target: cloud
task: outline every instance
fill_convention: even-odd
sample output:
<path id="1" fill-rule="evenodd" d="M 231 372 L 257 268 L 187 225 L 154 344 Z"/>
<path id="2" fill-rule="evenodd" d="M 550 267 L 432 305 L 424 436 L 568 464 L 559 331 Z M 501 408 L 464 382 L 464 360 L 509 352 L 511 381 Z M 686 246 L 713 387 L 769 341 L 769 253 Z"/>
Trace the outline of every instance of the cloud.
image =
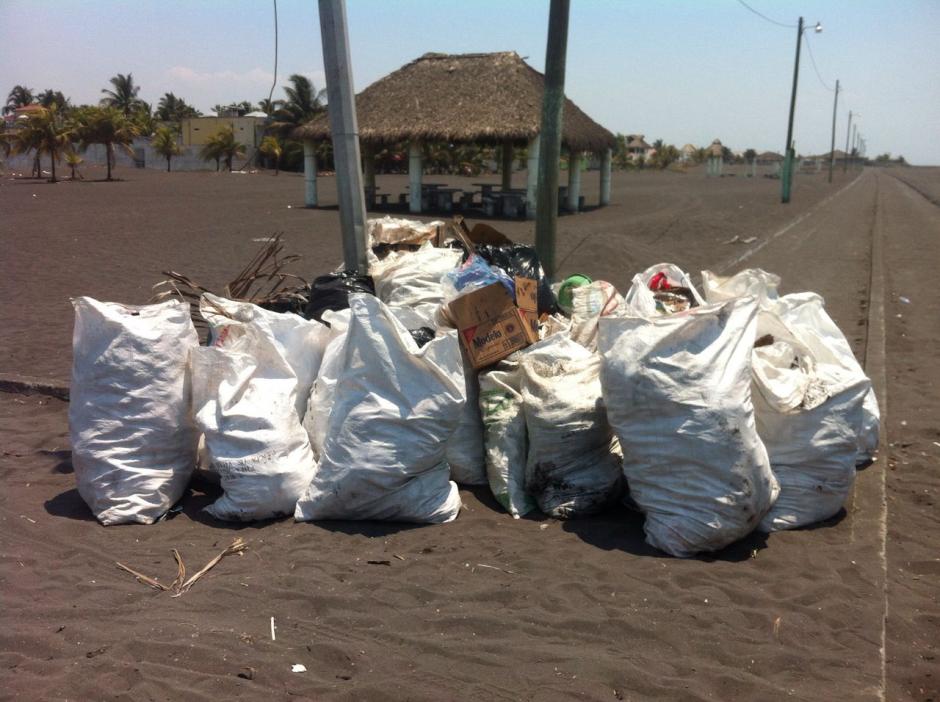
<path id="1" fill-rule="evenodd" d="M 190 67 L 177 65 L 170 68 L 167 74 L 170 79 L 192 84 L 219 83 L 234 83 L 247 85 L 270 84 L 273 78 L 273 74 L 260 68 L 256 67 L 244 72 L 238 72 L 230 70 L 218 71 L 198 71 Z"/>

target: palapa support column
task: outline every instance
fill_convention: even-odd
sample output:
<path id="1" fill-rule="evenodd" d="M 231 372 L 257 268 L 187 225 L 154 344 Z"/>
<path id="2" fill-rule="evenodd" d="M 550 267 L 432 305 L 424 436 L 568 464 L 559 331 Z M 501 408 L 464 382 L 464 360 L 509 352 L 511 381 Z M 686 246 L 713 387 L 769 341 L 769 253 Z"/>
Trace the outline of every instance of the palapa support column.
<path id="1" fill-rule="evenodd" d="M 611 180 L 612 150 L 609 148 L 602 153 L 600 172 L 600 193 L 599 202 L 600 206 L 604 206 L 608 205 L 610 201 Z"/>
<path id="2" fill-rule="evenodd" d="M 514 150 L 512 141 L 504 141 L 502 147 L 502 164 L 501 173 L 502 177 L 501 186 L 501 190 L 506 190 L 511 189 L 512 181 L 512 175 Z"/>
<path id="3" fill-rule="evenodd" d="M 305 199 L 305 206 L 308 208 L 314 208 L 318 206 L 317 180 L 317 166 L 314 142 L 307 140 L 303 141 L 304 159 Z"/>
<path id="4" fill-rule="evenodd" d="M 581 152 L 569 150 L 568 167 L 568 185 L 566 203 L 566 209 L 570 212 L 577 212 L 579 209 L 579 203 L 581 183 Z"/>
<path id="5" fill-rule="evenodd" d="M 539 160 L 540 136 L 538 135 L 529 140 L 528 147 L 527 170 L 526 219 L 535 219 L 537 206 L 537 193 Z"/>
<path id="6" fill-rule="evenodd" d="M 366 205 L 370 208 L 374 208 L 376 199 L 375 172 L 375 163 L 373 149 L 369 145 L 362 144 L 363 173 Z"/>
<path id="7" fill-rule="evenodd" d="M 420 142 L 409 142 L 409 184 L 410 188 L 409 197 L 409 211 L 412 213 L 422 213 L 422 152 Z"/>

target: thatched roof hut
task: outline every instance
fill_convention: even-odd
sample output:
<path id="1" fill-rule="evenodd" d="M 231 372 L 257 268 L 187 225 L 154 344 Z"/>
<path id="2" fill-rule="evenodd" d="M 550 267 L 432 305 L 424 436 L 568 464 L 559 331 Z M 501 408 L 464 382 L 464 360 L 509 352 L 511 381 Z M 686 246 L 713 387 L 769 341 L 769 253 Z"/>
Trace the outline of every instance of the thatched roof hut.
<path id="1" fill-rule="evenodd" d="M 428 53 L 377 81 L 357 95 L 356 100 L 360 140 L 374 145 L 410 141 L 474 142 L 479 143 L 525 142 L 537 135 L 540 129 L 544 76 L 532 68 L 515 51 L 498 53 L 453 55 Z M 574 150 L 601 152 L 616 145 L 615 136 L 590 118 L 570 100 L 566 99 L 563 111 L 562 144 Z M 330 135 L 328 116 L 323 113 L 294 131 L 295 138 L 314 141 L 328 139 Z"/>

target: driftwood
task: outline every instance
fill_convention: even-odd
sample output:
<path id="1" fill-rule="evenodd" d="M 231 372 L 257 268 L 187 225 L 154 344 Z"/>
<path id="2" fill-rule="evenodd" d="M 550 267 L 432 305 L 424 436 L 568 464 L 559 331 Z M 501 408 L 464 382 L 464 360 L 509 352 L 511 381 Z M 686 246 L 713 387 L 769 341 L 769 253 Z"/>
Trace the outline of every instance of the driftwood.
<path id="1" fill-rule="evenodd" d="M 178 597 L 189 591 L 194 584 L 214 567 L 226 556 L 243 552 L 249 545 L 238 536 L 230 545 L 211 560 L 201 569 L 187 580 L 186 575 L 186 568 L 182 557 L 177 549 L 173 549 L 173 553 L 177 566 L 177 574 L 172 583 L 168 586 L 119 562 L 114 563 L 118 568 L 133 575 L 137 580 L 159 591 L 172 592 L 171 597 Z"/>

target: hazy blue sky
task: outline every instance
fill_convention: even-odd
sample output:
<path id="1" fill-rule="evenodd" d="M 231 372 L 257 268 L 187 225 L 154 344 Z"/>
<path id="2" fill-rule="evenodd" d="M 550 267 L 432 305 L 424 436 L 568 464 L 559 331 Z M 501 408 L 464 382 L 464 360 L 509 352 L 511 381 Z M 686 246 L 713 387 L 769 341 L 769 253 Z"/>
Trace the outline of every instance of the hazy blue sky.
<path id="1" fill-rule="evenodd" d="M 717 137 L 733 149 L 783 150 L 796 30 L 775 26 L 749 12 L 735 0 L 571 0 L 566 92 L 580 107 L 611 131 L 637 133 L 674 143 L 704 145 Z M 15 84 L 63 90 L 74 102 L 95 102 L 112 74 L 132 72 L 144 99 L 153 103 L 169 90 L 206 112 L 213 104 L 267 97 L 274 71 L 272 0 L 0 0 L 0 91 L 4 96 Z M 856 111 L 871 154 L 890 151 L 918 164 L 940 164 L 940 3 L 936 0 L 803 0 L 796 2 L 747 0 L 752 7 L 781 22 L 795 24 L 800 13 L 810 25 L 820 20 L 824 33 L 808 34 L 819 71 L 830 86 L 840 77 L 845 90 L 840 96 L 837 148 L 844 147 L 847 110 Z M 358 90 L 427 51 L 456 53 L 515 50 L 540 71 L 544 64 L 548 0 L 347 0 L 355 83 Z M 316 0 L 279 0 L 280 54 L 277 97 L 288 74 L 303 72 L 324 87 Z M 828 151 L 833 97 L 815 74 L 804 45 L 794 134 L 799 152 Z"/>

